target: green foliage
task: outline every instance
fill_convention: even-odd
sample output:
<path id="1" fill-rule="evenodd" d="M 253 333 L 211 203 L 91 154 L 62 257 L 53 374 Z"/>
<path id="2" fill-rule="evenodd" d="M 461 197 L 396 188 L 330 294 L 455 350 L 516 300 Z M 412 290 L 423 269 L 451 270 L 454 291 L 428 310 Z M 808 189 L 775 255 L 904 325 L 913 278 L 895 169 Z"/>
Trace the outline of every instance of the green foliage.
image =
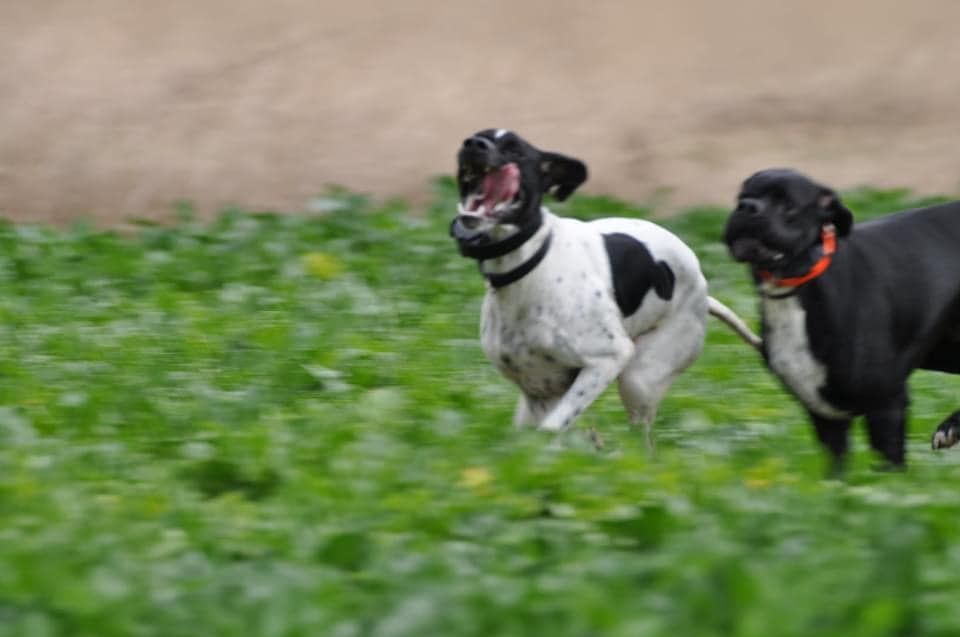
<path id="1" fill-rule="evenodd" d="M 0 636 L 429 636 L 821 636 L 954 635 L 960 627 L 960 609 L 954 601 L 960 553 L 955 547 L 960 495 L 953 486 L 960 456 L 927 450 L 928 433 L 957 402 L 953 378 L 917 374 L 907 474 L 876 474 L 861 431 L 847 483 L 822 481 L 823 460 L 802 414 L 752 353 L 723 327 L 712 323 L 706 353 L 665 399 L 656 427 L 657 454 L 648 458 L 641 435 L 628 427 L 612 390 L 587 412 L 579 429 L 557 439 L 509 426 L 516 392 L 482 358 L 476 330 L 483 287 L 474 264 L 459 257 L 446 233 L 455 194 L 450 180 L 439 180 L 436 202 L 423 213 L 338 191 L 318 200 L 315 214 L 289 215 L 228 211 L 207 225 L 184 213 L 173 226 L 143 224 L 132 237 L 80 226 L 61 231 L 22 224 L 0 227 Z M 745 316 L 755 316 L 755 302 L 741 267 L 731 262 L 719 240 L 725 211 L 696 210 L 667 222 L 698 251 L 714 293 Z M 911 204 L 908 193 L 860 191 L 847 198 L 860 218 Z M 593 196 L 562 205 L 565 215 L 642 215 L 647 211 Z M 594 451 L 582 428 L 598 428 L 606 447 Z"/>

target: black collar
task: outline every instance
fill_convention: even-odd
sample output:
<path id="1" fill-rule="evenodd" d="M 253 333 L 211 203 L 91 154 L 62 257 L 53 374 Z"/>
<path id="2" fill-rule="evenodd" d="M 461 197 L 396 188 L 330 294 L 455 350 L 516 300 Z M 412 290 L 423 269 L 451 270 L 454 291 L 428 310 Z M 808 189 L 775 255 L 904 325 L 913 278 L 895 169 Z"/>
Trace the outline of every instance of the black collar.
<path id="1" fill-rule="evenodd" d="M 499 257 L 507 254 L 518 248 L 535 234 L 541 228 L 543 221 L 542 213 L 532 215 L 527 223 L 519 227 L 517 232 L 500 241 L 489 243 L 478 243 L 463 240 L 453 232 L 453 228 L 457 221 L 456 217 L 452 222 L 450 234 L 456 238 L 460 252 L 463 256 L 481 261 Z M 486 241 L 488 237 L 482 237 L 481 241 Z"/>
<path id="2" fill-rule="evenodd" d="M 514 269 L 504 273 L 482 273 L 494 289 L 504 287 L 519 280 L 532 271 L 546 256 L 552 240 L 552 231 L 545 238 L 540 248 L 526 261 Z"/>
<path id="3" fill-rule="evenodd" d="M 457 241 L 461 254 L 466 257 L 476 259 L 483 275 L 494 288 L 501 288 L 517 281 L 533 270 L 545 257 L 552 239 L 552 232 L 548 233 L 540 247 L 528 260 L 512 270 L 504 273 L 486 273 L 481 270 L 483 261 L 501 257 L 516 250 L 534 236 L 544 223 L 543 213 L 539 211 L 528 219 L 524 225 L 520 226 L 517 232 L 502 240 L 490 243 L 482 243 L 489 238 L 472 236 L 467 239 L 462 238 L 459 232 L 455 232 L 456 217 L 451 224 L 450 233 Z"/>

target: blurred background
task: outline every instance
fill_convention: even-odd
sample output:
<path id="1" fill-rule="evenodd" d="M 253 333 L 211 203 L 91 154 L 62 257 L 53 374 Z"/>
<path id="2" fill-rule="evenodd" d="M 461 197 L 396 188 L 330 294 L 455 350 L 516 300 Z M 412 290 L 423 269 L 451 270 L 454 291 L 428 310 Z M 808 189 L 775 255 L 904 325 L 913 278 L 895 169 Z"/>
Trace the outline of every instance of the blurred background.
<path id="1" fill-rule="evenodd" d="M 960 193 L 960 4 L 954 0 L 821 0 L 787 1 L 640 0 L 636 1 L 492 0 L 487 2 L 332 0 L 169 0 L 161 2 L 35 0 L 5 3 L 0 12 L 0 216 L 45 221 L 84 216 L 107 222 L 136 215 L 167 216 L 173 201 L 189 200 L 205 213 L 229 204 L 286 210 L 299 210 L 329 183 L 383 197 L 397 195 L 424 201 L 432 176 L 451 172 L 458 143 L 469 133 L 485 127 L 512 127 L 539 146 L 572 154 L 587 161 L 593 173 L 586 190 L 655 205 L 662 214 L 693 203 L 728 202 L 747 173 L 773 164 L 794 166 L 842 189 L 861 184 L 910 187 L 920 192 Z"/>

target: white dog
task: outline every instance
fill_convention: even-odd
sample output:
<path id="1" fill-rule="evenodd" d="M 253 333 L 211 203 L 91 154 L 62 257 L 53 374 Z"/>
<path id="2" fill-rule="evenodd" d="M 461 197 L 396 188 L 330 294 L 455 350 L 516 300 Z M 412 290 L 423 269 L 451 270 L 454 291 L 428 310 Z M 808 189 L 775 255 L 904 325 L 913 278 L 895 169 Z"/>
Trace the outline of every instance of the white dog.
<path id="1" fill-rule="evenodd" d="M 720 318 L 755 348 L 761 342 L 733 312 L 707 294 L 707 285 L 694 252 L 677 237 L 658 225 L 639 219 L 611 218 L 587 222 L 554 216 L 540 203 L 547 192 L 562 201 L 587 179 L 586 165 L 573 158 L 539 150 L 509 130 L 489 128 L 466 139 L 458 155 L 459 210 L 450 228 L 464 256 L 477 259 L 488 286 L 481 317 L 481 344 L 489 360 L 522 391 L 514 416 L 515 423 L 555 432 L 565 429 L 618 377 L 620 396 L 632 422 L 644 424 L 649 445 L 650 428 L 659 403 L 676 377 L 696 359 L 702 350 L 708 312 Z"/>

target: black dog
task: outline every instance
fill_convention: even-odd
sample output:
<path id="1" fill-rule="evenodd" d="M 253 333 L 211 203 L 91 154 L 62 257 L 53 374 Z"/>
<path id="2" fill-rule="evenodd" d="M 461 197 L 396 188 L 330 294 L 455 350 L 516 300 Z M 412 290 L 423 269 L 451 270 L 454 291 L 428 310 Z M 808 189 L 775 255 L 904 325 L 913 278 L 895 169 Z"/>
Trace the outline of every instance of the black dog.
<path id="1" fill-rule="evenodd" d="M 960 374 L 960 202 L 906 211 L 853 227 L 853 216 L 833 191 L 792 170 L 776 169 L 758 172 L 744 182 L 723 237 L 734 259 L 749 264 L 761 298 L 763 353 L 769 367 L 808 410 L 819 439 L 833 455 L 833 470 L 841 472 L 848 445 L 848 432 L 853 416 L 865 415 L 871 446 L 896 468 L 905 465 L 905 424 L 908 401 L 907 379 L 915 368 Z M 960 436 L 960 418 L 956 414 L 940 425 L 933 438 L 933 448 L 952 446 Z"/>

